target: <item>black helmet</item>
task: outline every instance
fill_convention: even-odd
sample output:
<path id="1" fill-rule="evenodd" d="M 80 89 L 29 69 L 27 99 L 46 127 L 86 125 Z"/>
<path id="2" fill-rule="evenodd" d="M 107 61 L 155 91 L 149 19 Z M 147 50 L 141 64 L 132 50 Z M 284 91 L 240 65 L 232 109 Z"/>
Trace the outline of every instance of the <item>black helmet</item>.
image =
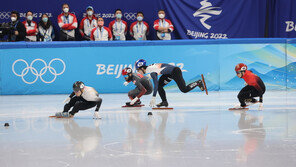
<path id="1" fill-rule="evenodd" d="M 76 81 L 73 85 L 73 91 L 76 92 L 77 92 L 84 88 L 85 85 L 84 84 L 82 81 Z"/>

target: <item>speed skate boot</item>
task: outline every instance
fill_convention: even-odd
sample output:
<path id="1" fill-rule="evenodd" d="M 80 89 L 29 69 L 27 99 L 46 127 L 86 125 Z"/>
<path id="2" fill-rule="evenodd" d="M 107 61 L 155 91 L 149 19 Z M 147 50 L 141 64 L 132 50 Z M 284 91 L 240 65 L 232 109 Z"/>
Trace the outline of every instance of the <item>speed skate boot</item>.
<path id="1" fill-rule="evenodd" d="M 164 101 L 156 105 L 158 107 L 168 107 L 168 102 L 166 101 Z"/>
<path id="2" fill-rule="evenodd" d="M 190 88 L 190 90 L 194 89 L 195 87 L 200 86 L 198 87 L 202 90 L 200 91 L 204 91 L 204 86 L 202 80 L 198 80 L 198 81 L 193 82 L 188 85 Z"/>
<path id="3" fill-rule="evenodd" d="M 251 99 L 246 99 L 245 102 L 247 105 L 251 105 L 257 103 L 258 101 L 258 100 L 254 98 L 249 98 Z"/>
<path id="4" fill-rule="evenodd" d="M 131 105 L 130 102 L 126 102 L 126 106 L 134 106 L 136 104 Z"/>
<path id="5" fill-rule="evenodd" d="M 141 102 L 138 104 L 138 102 L 137 102 L 132 105 L 131 106 L 130 102 L 126 102 L 126 106 L 132 107 L 136 106 L 140 106 Z"/>
<path id="6" fill-rule="evenodd" d="M 66 118 L 73 117 L 73 115 L 67 112 L 59 112 L 54 115 L 57 117 L 65 117 Z"/>
<path id="7" fill-rule="evenodd" d="M 205 88 L 204 87 L 202 80 L 197 80 L 199 81 L 196 81 L 198 85 L 202 92 L 203 91 L 204 91 Z"/>
<path id="8" fill-rule="evenodd" d="M 138 102 L 137 100 L 135 104 L 137 105 L 141 105 L 141 102 L 139 98 Z"/>

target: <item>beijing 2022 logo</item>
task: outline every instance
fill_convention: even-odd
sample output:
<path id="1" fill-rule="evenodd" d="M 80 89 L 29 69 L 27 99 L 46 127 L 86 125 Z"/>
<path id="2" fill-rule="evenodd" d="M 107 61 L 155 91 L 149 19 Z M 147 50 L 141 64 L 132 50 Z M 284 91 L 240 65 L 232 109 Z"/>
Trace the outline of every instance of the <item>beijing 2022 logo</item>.
<path id="1" fill-rule="evenodd" d="M 66 68 L 65 62 L 61 59 L 57 58 L 52 59 L 48 64 L 43 60 L 38 58 L 38 59 L 33 60 L 30 64 L 26 61 L 22 59 L 19 59 L 13 62 L 12 66 L 12 70 L 15 75 L 21 77 L 23 81 L 27 84 L 31 84 L 35 83 L 39 77 L 41 81 L 47 84 L 54 82 L 58 76 L 63 74 Z M 33 79 L 29 79 L 33 77 Z"/>
<path id="2" fill-rule="evenodd" d="M 204 0 L 199 3 L 202 5 L 193 15 L 195 17 L 200 17 L 200 21 L 203 26 L 207 29 L 211 29 L 211 25 L 207 24 L 206 21 L 207 20 L 213 16 L 211 15 L 215 15 L 217 16 L 221 14 L 222 10 L 220 7 L 213 7 L 212 3 L 208 2 L 208 0 Z"/>

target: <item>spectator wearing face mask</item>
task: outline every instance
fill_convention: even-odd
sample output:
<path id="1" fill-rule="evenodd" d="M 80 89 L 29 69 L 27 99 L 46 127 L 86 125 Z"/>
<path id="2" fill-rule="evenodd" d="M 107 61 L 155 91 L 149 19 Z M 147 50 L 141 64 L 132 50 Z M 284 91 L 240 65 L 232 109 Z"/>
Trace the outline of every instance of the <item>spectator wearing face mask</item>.
<path id="1" fill-rule="evenodd" d="M 29 41 L 35 41 L 33 42 L 37 41 L 37 35 L 38 33 L 37 24 L 34 20 L 33 22 L 33 13 L 30 11 L 29 10 L 26 14 L 26 20 L 22 22 L 24 25 L 26 29 L 26 39 L 24 40 Z"/>
<path id="2" fill-rule="evenodd" d="M 77 19 L 75 15 L 69 12 L 69 5 L 67 4 L 63 4 L 62 7 L 63 13 L 58 16 L 58 24 L 61 29 L 59 36 L 60 37 L 60 41 L 74 41 L 75 39 L 75 29 L 76 29 L 78 25 L 77 23 Z"/>
<path id="3" fill-rule="evenodd" d="M 93 30 L 96 26 L 97 28 L 97 19 L 94 15 L 94 11 L 92 6 L 88 6 L 86 9 L 86 17 L 84 17 L 80 23 L 79 30 L 81 35 L 83 39 L 83 40 L 87 40 L 88 41 L 92 39 L 90 39 L 92 28 Z"/>
<path id="4" fill-rule="evenodd" d="M 164 10 L 160 10 L 159 9 L 158 14 L 159 19 L 154 21 L 154 26 L 153 26 L 154 28 L 157 32 L 157 38 L 160 40 L 171 40 L 171 35 L 170 33 L 174 30 L 174 26 L 172 24 L 170 20 L 166 19 L 165 18 L 165 12 Z"/>
<path id="5" fill-rule="evenodd" d="M 55 36 L 54 33 L 53 27 L 51 21 L 50 21 L 48 16 L 47 14 L 43 14 L 41 18 L 41 22 L 40 20 L 38 28 L 39 32 L 39 40 L 41 41 L 48 42 L 53 40 Z"/>
<path id="6" fill-rule="evenodd" d="M 23 23 L 19 21 L 19 19 L 20 17 L 18 12 L 16 11 L 12 11 L 11 14 L 11 22 L 9 24 L 13 27 L 13 31 L 8 37 L 9 39 L 8 40 L 12 42 L 17 41 L 24 41 L 25 39 L 26 33 L 26 29 Z"/>
<path id="7" fill-rule="evenodd" d="M 137 21 L 131 24 L 130 31 L 131 36 L 136 40 L 147 40 L 147 39 L 146 35 L 147 36 L 149 32 L 149 26 L 144 20 L 143 22 L 144 17 L 144 14 L 142 12 L 138 12 L 137 15 Z"/>
<path id="8" fill-rule="evenodd" d="M 125 36 L 127 32 L 127 23 L 121 19 L 122 17 L 122 11 L 119 9 L 118 8 L 115 12 L 115 15 L 116 19 L 111 22 L 110 21 L 109 28 L 113 34 L 114 38 L 114 40 L 126 40 L 126 36 Z"/>
<path id="9" fill-rule="evenodd" d="M 109 28 L 104 26 L 104 19 L 101 17 L 99 17 L 98 20 L 98 27 L 94 28 L 91 32 L 91 40 L 96 41 L 108 41 L 112 40 L 112 34 Z"/>

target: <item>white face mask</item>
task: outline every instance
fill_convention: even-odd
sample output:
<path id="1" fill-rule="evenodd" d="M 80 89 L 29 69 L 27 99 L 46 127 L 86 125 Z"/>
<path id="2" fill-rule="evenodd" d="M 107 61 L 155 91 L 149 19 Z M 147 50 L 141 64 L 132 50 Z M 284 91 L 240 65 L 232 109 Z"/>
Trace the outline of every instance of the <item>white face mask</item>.
<path id="1" fill-rule="evenodd" d="M 27 20 L 31 21 L 33 18 L 33 16 L 27 16 Z"/>
<path id="2" fill-rule="evenodd" d="M 160 19 L 162 19 L 166 16 L 164 14 L 160 14 L 158 15 Z"/>
<path id="3" fill-rule="evenodd" d="M 87 11 L 87 13 L 89 16 L 93 15 L 93 11 Z"/>
<path id="4" fill-rule="evenodd" d="M 43 22 L 46 22 L 44 23 L 48 22 L 48 18 L 47 17 L 43 17 L 45 18 L 42 18 Z"/>
<path id="5" fill-rule="evenodd" d="M 138 21 L 142 21 L 143 19 L 143 17 L 142 16 L 138 16 L 137 19 Z"/>
<path id="6" fill-rule="evenodd" d="M 64 13 L 68 13 L 69 12 L 69 8 L 65 8 L 63 9 Z"/>
<path id="7" fill-rule="evenodd" d="M 121 19 L 122 18 L 122 14 L 116 14 L 116 18 Z"/>
<path id="8" fill-rule="evenodd" d="M 11 21 L 13 22 L 17 20 L 17 18 L 15 17 L 11 17 Z"/>

